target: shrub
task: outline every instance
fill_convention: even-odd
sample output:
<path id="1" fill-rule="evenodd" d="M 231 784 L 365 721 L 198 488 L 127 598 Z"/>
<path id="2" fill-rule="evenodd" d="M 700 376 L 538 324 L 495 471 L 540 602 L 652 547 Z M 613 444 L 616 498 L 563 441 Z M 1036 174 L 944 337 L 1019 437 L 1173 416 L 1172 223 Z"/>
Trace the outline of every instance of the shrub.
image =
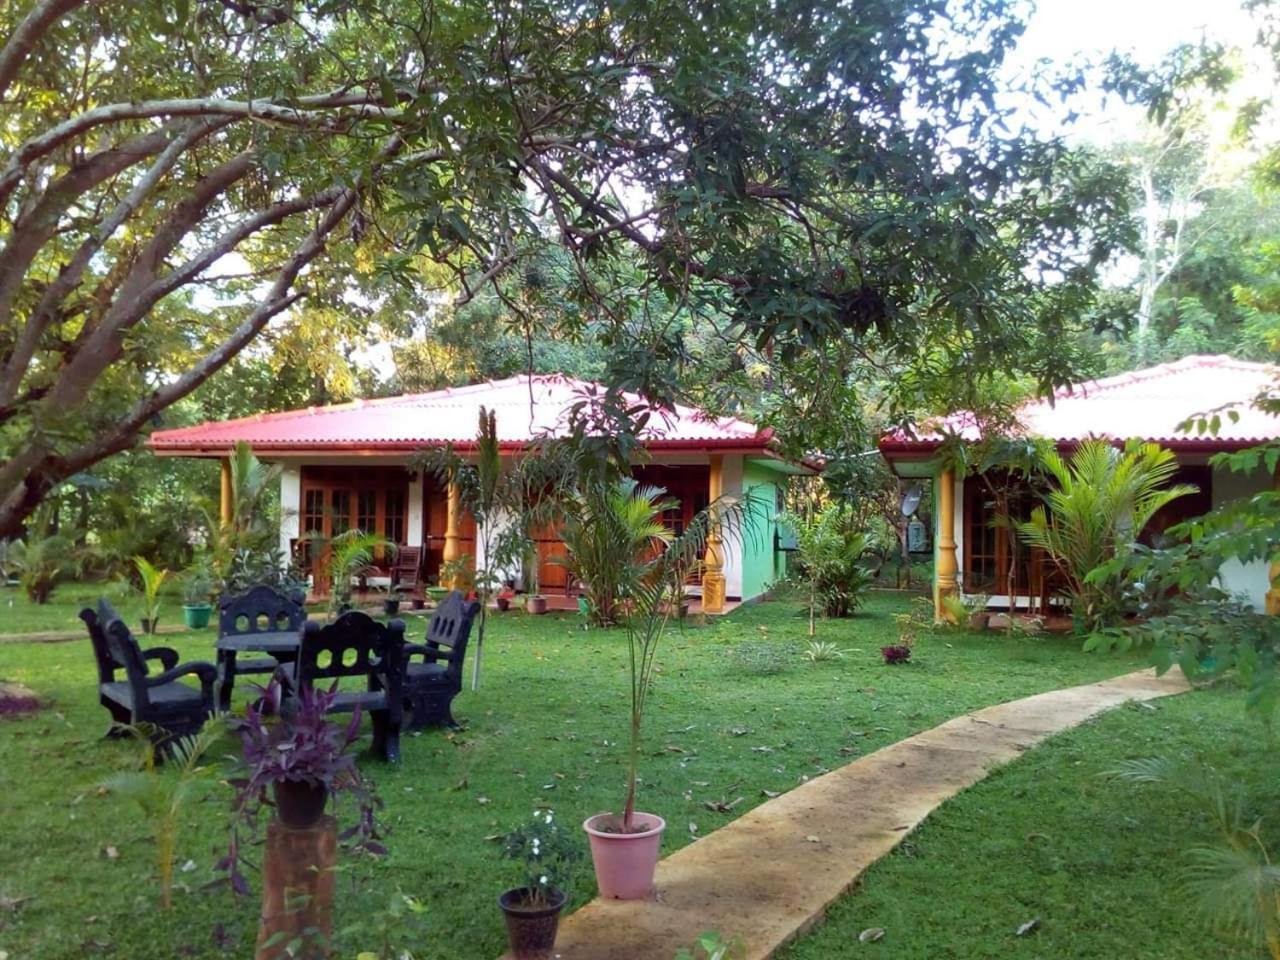
<path id="1" fill-rule="evenodd" d="M 798 542 L 799 582 L 809 597 L 810 617 L 810 636 L 814 633 L 813 621 L 816 610 L 821 609 L 826 617 L 846 617 L 856 610 L 874 579 L 874 573 L 869 561 L 867 536 L 851 527 L 851 516 L 845 508 L 832 504 L 808 519 L 800 518 L 795 519 Z"/>
<path id="2" fill-rule="evenodd" d="M 1042 454 L 1044 470 L 1055 486 L 1044 495 L 1045 503 L 1033 510 L 1030 520 L 1017 525 L 1026 543 L 1045 552 L 1065 581 L 1077 623 L 1088 633 L 1111 624 L 1122 610 L 1123 582 L 1090 574 L 1132 549 L 1134 541 L 1160 508 L 1197 488 L 1187 485 L 1168 486 L 1178 470 L 1175 455 L 1153 443 L 1130 443 L 1120 452 L 1103 440 L 1084 442 L 1067 461 L 1052 449 Z"/>

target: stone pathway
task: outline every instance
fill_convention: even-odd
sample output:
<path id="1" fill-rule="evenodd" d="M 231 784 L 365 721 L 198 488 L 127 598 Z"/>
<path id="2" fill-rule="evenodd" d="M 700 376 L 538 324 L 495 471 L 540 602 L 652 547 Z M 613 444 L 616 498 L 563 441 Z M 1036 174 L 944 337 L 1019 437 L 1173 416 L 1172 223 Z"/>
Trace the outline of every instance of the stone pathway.
<path id="1" fill-rule="evenodd" d="M 1041 694 L 969 713 L 870 754 L 763 804 L 733 822 L 667 857 L 657 867 L 657 901 L 629 902 L 595 900 L 562 921 L 555 955 L 563 960 L 671 960 L 680 947 L 692 947 L 700 933 L 714 929 L 747 945 L 746 958 L 761 960 L 821 919 L 827 906 L 843 894 L 868 867 L 889 852 L 937 806 L 1043 740 L 1128 701 L 1143 701 L 1183 692 L 1190 688 L 1177 671 L 1158 679 L 1148 670 L 1097 683 Z"/>

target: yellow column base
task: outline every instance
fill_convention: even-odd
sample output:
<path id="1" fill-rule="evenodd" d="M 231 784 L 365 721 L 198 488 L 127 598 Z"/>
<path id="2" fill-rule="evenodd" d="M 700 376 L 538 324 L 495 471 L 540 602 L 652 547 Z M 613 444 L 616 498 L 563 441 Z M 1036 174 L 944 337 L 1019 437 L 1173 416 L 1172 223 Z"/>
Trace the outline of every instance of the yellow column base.
<path id="1" fill-rule="evenodd" d="M 705 573 L 702 579 L 702 608 L 704 613 L 723 613 L 726 599 L 726 579 L 722 573 Z"/>

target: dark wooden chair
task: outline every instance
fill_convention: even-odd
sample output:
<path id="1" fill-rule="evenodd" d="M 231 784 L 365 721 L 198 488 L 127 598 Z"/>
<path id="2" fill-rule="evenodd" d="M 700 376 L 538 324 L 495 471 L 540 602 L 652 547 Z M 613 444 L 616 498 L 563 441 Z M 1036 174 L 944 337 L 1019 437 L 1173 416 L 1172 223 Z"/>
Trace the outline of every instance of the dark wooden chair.
<path id="1" fill-rule="evenodd" d="M 421 577 L 423 554 L 423 546 L 398 545 L 394 564 L 391 571 L 391 584 L 393 588 L 408 593 L 413 593 L 418 590 Z"/>
<path id="2" fill-rule="evenodd" d="M 399 741 L 403 712 L 404 623 L 397 619 L 384 624 L 359 611 L 350 611 L 328 625 L 308 620 L 304 626 L 298 660 L 291 666 L 282 666 L 278 672 L 288 695 L 319 683 L 326 684 L 344 678 L 363 678 L 364 690 L 340 690 L 331 710 L 335 712 L 352 712 L 358 707 L 370 715 L 373 726 L 373 750 L 389 762 L 398 762 L 400 752 Z"/>
<path id="3" fill-rule="evenodd" d="M 141 649 L 129 629 L 105 600 L 100 600 L 96 611 L 87 607 L 78 614 L 88 628 L 98 666 L 100 702 L 112 716 L 112 733 L 118 735 L 122 726 L 148 722 L 160 731 L 154 739 L 157 745 L 198 731 L 215 709 L 214 688 L 217 672 L 214 664 L 194 661 L 180 664 L 178 652 L 165 646 Z M 179 681 L 185 676 L 196 676 L 200 682 L 199 689 Z M 148 661 L 160 661 L 162 673 L 149 673 Z"/>
<path id="4" fill-rule="evenodd" d="M 222 597 L 219 601 L 218 637 L 251 637 L 257 635 L 299 632 L 307 618 L 304 602 L 306 598 L 301 591 L 286 593 L 273 586 L 260 584 L 239 595 Z M 273 673 L 281 661 L 275 656 L 240 662 L 235 664 L 236 674 Z"/>
<path id="5" fill-rule="evenodd" d="M 405 646 L 404 684 L 405 702 L 412 714 L 410 729 L 419 729 L 434 725 L 457 726 L 451 711 L 452 701 L 462 688 L 465 653 L 473 621 L 480 611 L 480 602 L 465 602 L 462 592 L 454 590 L 435 608 L 428 625 L 425 643 Z"/>

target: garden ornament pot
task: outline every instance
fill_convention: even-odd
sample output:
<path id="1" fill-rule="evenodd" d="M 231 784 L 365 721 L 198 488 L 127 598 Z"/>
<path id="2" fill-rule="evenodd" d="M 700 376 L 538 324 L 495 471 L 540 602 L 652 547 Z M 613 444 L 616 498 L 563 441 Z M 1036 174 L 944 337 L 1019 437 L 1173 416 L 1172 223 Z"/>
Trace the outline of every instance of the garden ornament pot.
<path id="1" fill-rule="evenodd" d="M 526 600 L 526 608 L 529 613 L 534 614 L 545 614 L 547 611 L 547 598 L 542 595 L 530 595 Z"/>
<path id="2" fill-rule="evenodd" d="M 566 894 L 554 888 L 549 889 L 546 902 L 538 905 L 529 904 L 531 888 L 523 887 L 509 890 L 502 894 L 498 902 L 504 913 L 511 952 L 515 960 L 548 960 L 552 959 L 560 914 L 566 901 Z"/>
<path id="3" fill-rule="evenodd" d="M 396 599 L 387 599 L 383 601 L 383 608 L 386 616 L 393 616 L 398 612 L 400 600 Z"/>
<path id="4" fill-rule="evenodd" d="M 646 827 L 640 832 L 632 833 L 610 832 L 606 827 L 621 820 L 613 814 L 601 814 L 588 818 L 583 825 L 588 835 L 600 896 L 615 899 L 645 899 L 653 893 L 654 877 L 666 820 L 658 816 L 637 811 L 634 815 L 636 825 Z"/>
<path id="5" fill-rule="evenodd" d="M 323 817 L 328 795 L 327 786 L 306 781 L 281 780 L 273 783 L 273 790 L 277 811 L 277 816 L 286 826 L 296 829 L 306 829 L 312 827 Z"/>
<path id="6" fill-rule="evenodd" d="M 209 625 L 213 605 L 206 603 L 200 604 L 185 604 L 183 608 L 184 622 L 187 627 L 193 629 L 203 629 Z"/>

